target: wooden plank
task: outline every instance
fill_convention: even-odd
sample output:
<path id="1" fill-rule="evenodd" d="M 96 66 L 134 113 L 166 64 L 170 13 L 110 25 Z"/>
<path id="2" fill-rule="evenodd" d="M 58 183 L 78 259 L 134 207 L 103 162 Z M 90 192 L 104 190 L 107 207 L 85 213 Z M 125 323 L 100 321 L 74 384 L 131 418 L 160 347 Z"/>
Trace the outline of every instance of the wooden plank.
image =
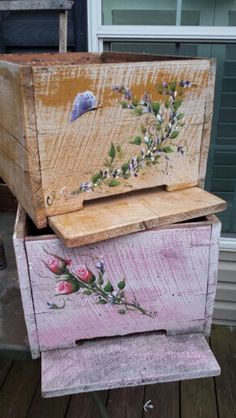
<path id="1" fill-rule="evenodd" d="M 220 371 L 219 367 L 203 335 L 199 334 L 189 334 L 173 336 L 158 335 L 154 333 L 125 337 L 108 338 L 97 341 L 89 341 L 76 348 L 70 349 L 47 351 L 42 354 L 42 390 L 43 396 L 48 397 L 113 388 L 143 385 L 147 384 L 218 375 Z"/>
<path id="2" fill-rule="evenodd" d="M 9 1 L 1 0 L 0 5 L 0 11 L 4 11 L 25 10 L 68 10 L 72 8 L 74 1 L 72 0 L 17 0 L 11 0 Z"/>
<path id="3" fill-rule="evenodd" d="M 46 399 L 42 398 L 41 391 L 41 387 L 39 383 L 36 393 L 35 393 L 26 416 L 26 418 L 53 418 L 51 417 L 62 418 L 67 417 L 66 413 L 70 398 L 68 396 L 64 397 L 60 397 L 52 399 Z M 28 381 L 28 386 L 32 382 Z"/>
<path id="4" fill-rule="evenodd" d="M 23 361 L 19 362 L 15 362 L 0 392 L 0 408 L 2 417 L 7 418 L 17 417 L 18 418 L 25 418 L 30 404 L 40 379 L 40 364 L 37 362 L 28 362 Z"/>
<path id="5" fill-rule="evenodd" d="M 40 356 L 39 346 L 38 343 L 37 326 L 35 318 L 31 289 L 29 278 L 28 263 L 26 255 L 25 245 L 24 241 L 25 231 L 25 213 L 19 205 L 13 239 L 14 243 L 14 247 L 18 272 L 19 281 L 21 292 L 21 296 L 23 307 L 24 312 L 24 316 L 27 328 L 28 334 L 28 338 L 31 350 L 32 358 L 36 358 Z"/>
<path id="6" fill-rule="evenodd" d="M 153 405 L 153 408 L 147 409 L 148 413 L 148 417 L 153 418 L 180 418 L 180 407 L 179 402 L 180 404 L 179 393 L 179 382 L 169 382 L 171 383 L 166 383 L 154 385 L 148 385 L 145 389 L 145 393 L 144 404 L 150 400 L 150 404 Z"/>
<path id="7" fill-rule="evenodd" d="M 209 259 L 209 269 L 207 291 L 206 307 L 205 316 L 205 322 L 204 333 L 206 337 L 210 335 L 212 320 L 215 299 L 217 283 L 218 262 L 219 254 L 219 243 L 221 228 L 221 223 L 214 215 L 209 217 L 212 223 L 211 240 L 210 252 Z"/>
<path id="8" fill-rule="evenodd" d="M 64 53 L 67 52 L 67 48 L 68 22 L 68 13 L 66 10 L 65 12 L 61 12 L 59 18 L 59 51 L 60 53 Z"/>
<path id="9" fill-rule="evenodd" d="M 64 247 L 60 240 L 37 237 L 36 239 L 26 241 L 27 258 L 29 262 L 30 279 L 40 347 L 43 351 L 57 348 L 74 347 L 77 340 L 81 340 L 114 335 L 119 335 L 163 329 L 168 333 L 193 332 L 203 332 L 205 321 L 205 311 L 208 279 L 209 257 L 211 241 L 211 223 L 204 222 L 199 224 L 187 224 L 133 234 L 71 250 Z M 59 258 L 70 261 L 69 267 L 71 285 L 64 295 L 63 290 L 66 271 L 62 270 L 59 279 L 56 271 L 50 271 L 50 265 L 58 264 Z M 93 282 L 88 282 L 86 288 L 77 286 L 84 286 L 76 272 L 81 268 L 93 276 Z M 100 287 L 99 272 L 97 266 L 98 259 L 103 261 L 103 283 Z M 122 283 L 125 284 L 122 296 L 117 292 Z M 109 278 L 112 287 L 106 288 Z"/>
<path id="10" fill-rule="evenodd" d="M 9 64 L 6 70 L 5 63 L 0 63 L 0 83 L 2 96 L 5 99 L 0 101 L 0 124 L 1 130 L 0 153 L 0 175 L 7 184 L 12 192 L 23 205 L 25 209 L 39 227 L 45 225 L 46 221 L 44 203 L 42 192 L 38 150 L 36 138 L 36 129 L 33 98 L 33 91 L 31 73 L 31 69 L 25 66 L 21 71 L 18 65 Z"/>
<path id="11" fill-rule="evenodd" d="M 113 199 L 91 203 L 80 211 L 49 217 L 49 224 L 56 233 L 63 241 L 67 247 L 81 246 L 87 244 L 135 232 L 158 227 L 164 225 L 183 221 L 221 211 L 225 209 L 225 202 L 219 198 L 198 188 L 190 188 L 185 190 L 169 192 L 161 190 L 154 190 L 146 192 L 142 192 L 128 196 L 117 197 Z"/>
<path id="12" fill-rule="evenodd" d="M 142 418 L 143 414 L 144 387 L 135 387 L 133 388 L 125 388 L 112 390 L 109 395 L 107 407 L 107 412 L 109 417 L 116 418 Z"/>
<path id="13" fill-rule="evenodd" d="M 221 366 L 222 370 L 222 374 L 218 377 L 215 380 L 216 391 L 218 403 L 219 418 L 235 418 L 236 414 L 236 399 L 235 395 L 236 391 L 236 381 L 235 377 L 236 363 L 235 351 L 236 343 L 236 328 L 229 328 L 218 326 L 213 328 L 211 336 L 211 343 L 212 349 L 216 356 Z"/>
<path id="14" fill-rule="evenodd" d="M 11 368 L 13 364 L 13 362 L 9 360 L 4 359 L 0 359 L 0 390 L 4 383 Z"/>
<path id="15" fill-rule="evenodd" d="M 158 61 L 153 58 L 153 62 L 117 62 L 78 66 L 70 65 L 51 66 L 49 71 L 43 67 L 33 67 L 33 73 L 35 97 L 35 109 L 37 116 L 38 139 L 42 177 L 42 184 L 48 216 L 72 211 L 82 208 L 84 201 L 125 193 L 136 190 L 165 185 L 170 189 L 187 187 L 198 184 L 199 176 L 199 166 L 206 95 L 208 87 L 209 60 L 168 60 Z M 144 112 L 141 116 L 135 116 L 134 109 L 122 108 L 121 101 L 123 96 L 112 88 L 117 84 L 126 86 L 139 101 L 147 90 L 154 100 L 160 102 L 165 126 L 170 116 L 164 104 L 166 100 L 156 87 L 161 82 L 176 80 L 178 93 L 179 85 L 186 77 L 194 82 L 195 87 L 185 88 L 180 111 L 185 120 L 184 127 L 179 121 L 174 142 L 167 136 L 163 143 L 157 164 L 144 164 L 136 177 L 127 161 L 136 161 L 143 149 L 145 156 L 148 151 L 141 128 L 143 124 L 148 133 L 152 128 L 158 132 L 156 115 Z M 100 104 L 97 108 L 70 122 L 72 108 L 76 93 L 82 94 L 89 90 Z M 96 182 L 94 178 L 106 169 L 108 164 L 108 172 L 101 181 Z M 111 166 L 109 156 L 112 141 L 114 146 Z M 132 144 L 132 139 L 137 136 L 142 143 Z M 91 185 L 89 191 L 82 186 L 87 184 Z M 127 169 L 132 170 L 127 174 Z"/>
<path id="16" fill-rule="evenodd" d="M 72 396 L 67 411 L 66 418 L 76 418 L 79 411 L 79 418 L 92 418 L 100 416 L 99 411 L 104 408 L 105 410 L 105 406 L 107 398 L 107 392 L 105 391 L 103 392 L 99 392 L 94 395 L 94 393 L 82 394 Z M 107 417 L 101 414 L 101 418 L 105 418 Z M 99 397 L 98 404 L 96 401 L 97 397 Z"/>
<path id="17" fill-rule="evenodd" d="M 217 409 L 217 402 L 214 388 L 214 384 L 213 377 L 209 379 L 204 379 L 200 380 L 198 379 L 190 381 L 185 381 L 181 382 L 181 418 L 218 418 Z M 227 413 L 224 418 L 228 417 Z"/>

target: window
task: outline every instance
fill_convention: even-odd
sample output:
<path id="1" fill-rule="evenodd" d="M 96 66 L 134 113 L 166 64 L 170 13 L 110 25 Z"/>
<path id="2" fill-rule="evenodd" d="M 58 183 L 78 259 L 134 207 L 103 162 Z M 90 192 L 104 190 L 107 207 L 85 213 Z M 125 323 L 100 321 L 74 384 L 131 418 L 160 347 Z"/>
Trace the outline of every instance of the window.
<path id="1" fill-rule="evenodd" d="M 223 214 L 219 215 L 223 223 L 223 232 L 231 235 L 236 236 L 236 27 L 236 1 L 206 0 L 145 0 L 89 0 L 90 29 L 90 50 L 104 50 L 137 52 L 214 57 L 217 59 L 217 72 L 214 115 L 213 121 L 211 147 L 209 153 L 208 168 L 205 188 L 228 201 L 228 208 Z"/>

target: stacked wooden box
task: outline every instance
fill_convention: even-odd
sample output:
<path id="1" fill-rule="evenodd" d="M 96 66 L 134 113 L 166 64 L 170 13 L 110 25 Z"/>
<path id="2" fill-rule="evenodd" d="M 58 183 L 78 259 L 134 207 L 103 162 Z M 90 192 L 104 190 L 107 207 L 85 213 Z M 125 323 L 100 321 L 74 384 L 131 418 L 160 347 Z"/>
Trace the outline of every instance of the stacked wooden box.
<path id="1" fill-rule="evenodd" d="M 47 396 L 219 374 L 219 367 L 204 338 L 210 331 L 215 294 L 220 223 L 213 214 L 225 208 L 225 202 L 203 190 L 210 136 L 214 89 L 215 63 L 210 60 L 131 54 L 104 53 L 100 54 L 81 54 L 22 56 L 1 56 L 0 69 L 1 100 L 0 174 L 20 202 L 14 238 L 20 285 L 27 329 L 33 358 L 42 355 L 42 393 Z"/>

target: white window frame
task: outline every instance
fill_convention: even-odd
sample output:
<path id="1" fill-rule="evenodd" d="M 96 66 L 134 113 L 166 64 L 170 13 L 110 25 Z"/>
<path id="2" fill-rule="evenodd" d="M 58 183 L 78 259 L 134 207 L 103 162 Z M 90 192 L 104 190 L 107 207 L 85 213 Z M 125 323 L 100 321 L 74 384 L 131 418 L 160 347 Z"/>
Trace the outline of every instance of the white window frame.
<path id="1" fill-rule="evenodd" d="M 136 25 L 132 26 L 126 25 L 102 25 L 102 0 L 88 0 L 88 48 L 89 52 L 103 52 L 104 48 L 104 42 L 108 42 L 117 40 L 134 41 L 149 41 L 176 42 L 180 41 L 189 42 L 212 43 L 236 43 L 236 27 L 218 26 L 180 26 L 181 8 L 182 0 L 177 0 L 176 22 L 176 26 L 170 26 Z M 220 241 L 220 250 L 225 251 L 236 252 L 236 238 L 232 238 L 222 237 Z"/>

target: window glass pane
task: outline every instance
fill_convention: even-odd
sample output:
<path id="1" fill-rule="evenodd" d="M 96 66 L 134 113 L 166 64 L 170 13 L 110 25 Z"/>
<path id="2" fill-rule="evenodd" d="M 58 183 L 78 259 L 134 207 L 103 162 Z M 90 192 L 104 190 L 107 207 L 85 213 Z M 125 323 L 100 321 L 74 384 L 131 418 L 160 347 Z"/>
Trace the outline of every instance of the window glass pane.
<path id="1" fill-rule="evenodd" d="M 145 0 L 147 1 L 139 0 L 102 0 L 102 19 L 104 25 L 174 25 L 176 24 L 176 0 Z"/>
<path id="2" fill-rule="evenodd" d="M 177 0 L 118 0 L 102 0 L 102 16 L 103 24 L 108 25 L 176 25 L 176 14 Z M 236 26 L 236 0 L 182 0 L 181 25 L 200 26 Z"/>
<path id="3" fill-rule="evenodd" d="M 205 44 L 175 43 L 141 42 L 114 42 L 105 44 L 105 48 L 114 51 L 139 52 L 176 55 L 181 55 L 215 57 L 217 61 L 217 70 L 215 98 L 211 145 L 209 155 L 205 188 L 228 201 L 228 209 L 219 216 L 223 223 L 223 232 L 236 234 L 236 44 Z"/>

